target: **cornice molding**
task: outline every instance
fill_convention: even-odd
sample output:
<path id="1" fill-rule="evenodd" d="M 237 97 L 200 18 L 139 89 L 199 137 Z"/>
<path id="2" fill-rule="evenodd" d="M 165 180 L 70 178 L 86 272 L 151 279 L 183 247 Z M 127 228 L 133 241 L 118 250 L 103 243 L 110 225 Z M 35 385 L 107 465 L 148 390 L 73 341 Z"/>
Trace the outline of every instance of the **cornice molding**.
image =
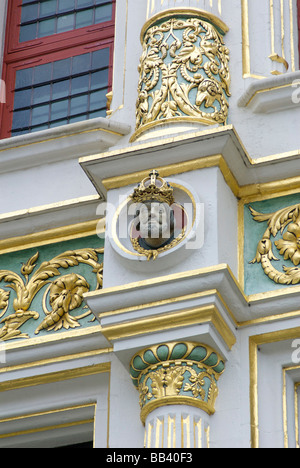
<path id="1" fill-rule="evenodd" d="M 81 156 L 95 154 L 101 151 L 107 151 L 108 148 L 113 146 L 124 136 L 130 133 L 130 126 L 113 121 L 109 119 L 99 117 L 99 118 L 89 120 L 61 126 L 56 128 L 14 137 L 6 139 L 0 141 L 0 174 L 8 172 L 18 171 L 46 164 L 55 163 L 68 160 L 76 160 Z"/>
<path id="2" fill-rule="evenodd" d="M 280 289 L 270 292 L 246 296 L 228 265 L 221 264 L 210 267 L 165 276 L 161 276 L 151 279 L 86 293 L 84 297 L 92 311 L 101 322 L 102 333 L 106 327 L 116 323 L 127 322 L 145 317 L 149 318 L 149 310 L 154 315 L 160 312 L 190 311 L 195 307 L 204 307 L 217 306 L 218 310 L 222 310 L 222 316 L 227 322 L 237 328 L 257 323 L 264 323 L 271 321 L 282 320 L 283 316 L 287 318 L 293 318 L 299 316 L 299 286 Z"/>
<path id="3" fill-rule="evenodd" d="M 292 94 L 295 89 L 295 82 L 297 81 L 299 86 L 300 73 L 298 70 L 297 72 L 287 73 L 269 78 L 267 78 L 253 82 L 248 86 L 238 101 L 238 107 L 249 107 L 256 113 L 276 112 L 281 110 L 288 109 L 297 108 L 295 103 L 292 100 Z"/>
<path id="4" fill-rule="evenodd" d="M 104 229 L 105 224 L 105 220 L 96 219 L 96 210 L 101 200 L 99 195 L 92 195 L 41 206 L 33 207 L 28 209 L 10 212 L 0 215 L 0 224 L 1 228 L 0 241 L 0 252 L 3 253 L 9 250 L 22 247 L 27 244 L 36 244 L 40 245 L 39 242 L 56 241 L 57 237 L 66 239 L 71 236 L 73 238 L 81 232 L 82 236 L 96 234 L 96 227 L 99 232 Z M 33 224 L 36 232 L 32 232 Z M 80 218 L 80 223 L 77 222 Z"/>
<path id="5" fill-rule="evenodd" d="M 86 157 L 80 158 L 80 164 L 99 194 L 105 198 L 109 190 L 135 184 L 148 174 L 153 168 L 158 169 L 162 177 L 165 177 L 186 172 L 209 167 L 219 167 L 234 195 L 240 198 L 266 193 L 275 193 L 300 187 L 300 176 L 295 176 L 300 170 L 299 150 L 255 159 L 250 157 L 235 129 L 231 124 L 223 127 L 216 128 L 194 133 L 182 134 L 176 137 L 150 141 L 146 143 L 133 145 L 129 147 Z"/>

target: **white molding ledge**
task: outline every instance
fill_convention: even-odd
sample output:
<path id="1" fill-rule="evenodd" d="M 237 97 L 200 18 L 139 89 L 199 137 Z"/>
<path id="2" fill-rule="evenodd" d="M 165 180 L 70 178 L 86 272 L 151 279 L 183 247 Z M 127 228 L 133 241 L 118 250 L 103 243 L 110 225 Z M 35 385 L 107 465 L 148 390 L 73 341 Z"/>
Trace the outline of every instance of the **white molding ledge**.
<path id="1" fill-rule="evenodd" d="M 104 118 L 98 118 L 62 126 L 55 128 L 27 134 L 6 139 L 0 141 L 0 173 L 12 172 L 16 170 L 21 170 L 46 164 L 59 162 L 79 158 L 86 155 L 90 155 L 100 153 L 115 145 L 124 136 L 130 133 L 132 127 Z"/>
<path id="2" fill-rule="evenodd" d="M 238 106 L 243 108 L 247 107 L 251 108 L 254 113 L 270 113 L 293 108 L 299 109 L 299 103 L 293 102 L 292 95 L 299 87 L 300 83 L 300 71 L 289 73 L 278 75 L 273 77 L 252 82 L 247 88 L 238 101 Z M 299 98 L 299 92 L 298 94 L 298 100 Z"/>
<path id="3" fill-rule="evenodd" d="M 175 341 L 179 339 L 202 342 L 211 346 L 226 358 L 227 354 L 233 343 L 232 339 L 240 327 L 251 326 L 251 322 L 257 320 L 263 326 L 268 316 L 273 323 L 284 318 L 293 320 L 293 311 L 299 310 L 299 287 L 279 289 L 270 293 L 246 296 L 227 264 L 221 264 L 210 267 L 160 277 L 86 293 L 84 298 L 92 312 L 100 323 L 102 333 L 114 347 L 114 351 L 126 366 L 135 352 L 151 343 L 158 343 L 162 341 Z"/>
<path id="4" fill-rule="evenodd" d="M 99 195 L 87 196 L 55 203 L 12 212 L 3 214 L 0 214 L 0 245 L 2 240 L 24 236 L 34 233 L 43 232 L 52 229 L 76 225 L 80 219 L 80 223 L 85 223 L 98 219 L 96 212 L 101 199 Z M 98 221 L 100 227 L 100 218 Z"/>
<path id="5" fill-rule="evenodd" d="M 105 199 L 107 195 L 107 191 L 118 186 L 127 186 L 141 181 L 132 177 L 136 174 L 140 177 L 139 172 L 166 167 L 171 165 L 173 169 L 167 176 L 165 172 L 163 177 L 184 172 L 183 165 L 188 162 L 191 166 L 191 170 L 195 169 L 193 162 L 202 158 L 204 162 L 203 167 L 207 167 L 207 157 L 221 155 L 224 159 L 230 171 L 239 187 L 255 184 L 262 184 L 294 177 L 300 170 L 299 150 L 281 155 L 274 155 L 256 159 L 250 157 L 235 129 L 231 124 L 226 126 L 174 137 L 137 145 L 133 145 L 127 148 L 115 150 L 96 155 L 84 157 L 79 160 L 80 165 L 98 192 Z"/>

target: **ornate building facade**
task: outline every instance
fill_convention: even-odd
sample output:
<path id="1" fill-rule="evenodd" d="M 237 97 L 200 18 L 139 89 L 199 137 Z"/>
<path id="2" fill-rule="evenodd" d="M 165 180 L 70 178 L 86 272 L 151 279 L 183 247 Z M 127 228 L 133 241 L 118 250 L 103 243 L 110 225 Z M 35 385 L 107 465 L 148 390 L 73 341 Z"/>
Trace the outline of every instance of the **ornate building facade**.
<path id="1" fill-rule="evenodd" d="M 300 356 L 300 162 L 299 0 L 0 0 L 1 73 L 0 208 L 0 447 L 181 448 L 299 448 Z"/>

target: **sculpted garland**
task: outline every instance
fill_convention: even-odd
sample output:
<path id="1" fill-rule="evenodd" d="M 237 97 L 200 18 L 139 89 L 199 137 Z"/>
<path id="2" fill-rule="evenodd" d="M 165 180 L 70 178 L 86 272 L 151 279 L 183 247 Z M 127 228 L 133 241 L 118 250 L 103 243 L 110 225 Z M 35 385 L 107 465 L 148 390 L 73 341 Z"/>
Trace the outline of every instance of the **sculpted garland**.
<path id="1" fill-rule="evenodd" d="M 208 124 L 225 122 L 228 114 L 228 102 L 225 95 L 230 96 L 229 87 L 230 83 L 229 62 L 229 50 L 224 44 L 222 36 L 211 24 L 196 18 L 172 18 L 152 27 L 146 33 L 143 43 L 143 52 L 139 67 L 140 79 L 138 87 L 138 96 L 136 118 L 136 129 L 152 122 L 188 116 Z"/>
<path id="2" fill-rule="evenodd" d="M 282 209 L 270 214 L 259 213 L 249 206 L 253 219 L 257 222 L 267 222 L 267 228 L 259 242 L 257 248 L 256 257 L 249 263 L 261 263 L 264 273 L 272 280 L 276 283 L 285 285 L 294 284 L 300 284 L 300 269 L 298 266 L 300 263 L 300 204 L 296 204 Z M 294 265 L 294 267 L 283 266 L 283 271 L 277 270 L 271 262 L 280 260 L 274 255 L 273 250 L 272 237 L 275 238 L 280 232 L 283 237 L 273 242 L 279 253 L 286 260 L 290 260 Z"/>
<path id="3" fill-rule="evenodd" d="M 35 330 L 35 334 L 39 334 L 41 330 L 56 331 L 62 328 L 68 329 L 80 326 L 79 320 L 91 314 L 89 310 L 78 316 L 71 316 L 70 312 L 81 306 L 83 301 L 83 294 L 89 291 L 90 287 L 85 278 L 79 274 L 73 273 L 61 276 L 59 268 L 66 269 L 77 266 L 81 263 L 86 264 L 93 268 L 93 272 L 96 276 L 97 284 L 96 289 L 100 289 L 102 285 L 103 264 L 98 262 L 98 254 L 104 253 L 103 249 L 83 249 L 65 252 L 47 262 L 43 262 L 34 273 L 39 255 L 39 251 L 27 261 L 21 268 L 21 276 L 12 271 L 0 270 L 0 281 L 6 281 L 7 287 L 15 291 L 16 297 L 13 302 L 14 313 L 7 316 L 0 323 L 0 339 L 6 341 L 16 338 L 25 338 L 29 336 L 21 332 L 20 328 L 30 319 L 38 320 L 40 315 L 37 311 L 31 310 L 32 302 L 38 292 L 45 288 L 42 304 L 45 316 L 41 323 Z M 4 317 L 9 307 L 10 299 L 10 292 L 0 288 L 0 318 Z M 51 309 L 49 311 L 46 304 L 48 295 Z M 60 276 L 52 282 L 50 278 Z"/>

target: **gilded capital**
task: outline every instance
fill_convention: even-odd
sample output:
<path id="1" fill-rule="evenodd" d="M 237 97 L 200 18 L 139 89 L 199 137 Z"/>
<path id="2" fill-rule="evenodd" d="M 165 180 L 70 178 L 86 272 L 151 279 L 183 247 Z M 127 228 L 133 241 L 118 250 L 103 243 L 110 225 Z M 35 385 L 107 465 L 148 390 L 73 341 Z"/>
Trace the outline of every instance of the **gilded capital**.
<path id="1" fill-rule="evenodd" d="M 228 101 L 230 94 L 229 50 L 224 43 L 223 37 L 228 28 L 222 21 L 210 14 L 197 9 L 172 9 L 156 15 L 146 23 L 142 31 L 141 38 L 143 49 L 139 67 L 138 99 L 136 105 L 136 130 L 131 140 L 135 140 L 141 134 L 154 126 L 172 122 L 198 122 L 205 125 L 225 124 L 227 119 L 229 106 Z"/>
<path id="2" fill-rule="evenodd" d="M 134 384 L 140 392 L 141 419 L 143 423 L 150 412 L 159 407 L 172 404 L 177 405 L 187 405 L 194 406 L 203 410 L 209 414 L 213 414 L 215 402 L 218 392 L 217 382 L 225 367 L 224 361 L 213 349 L 206 345 L 189 342 L 174 342 L 150 347 L 139 352 L 132 358 L 130 366 L 130 373 Z"/>

